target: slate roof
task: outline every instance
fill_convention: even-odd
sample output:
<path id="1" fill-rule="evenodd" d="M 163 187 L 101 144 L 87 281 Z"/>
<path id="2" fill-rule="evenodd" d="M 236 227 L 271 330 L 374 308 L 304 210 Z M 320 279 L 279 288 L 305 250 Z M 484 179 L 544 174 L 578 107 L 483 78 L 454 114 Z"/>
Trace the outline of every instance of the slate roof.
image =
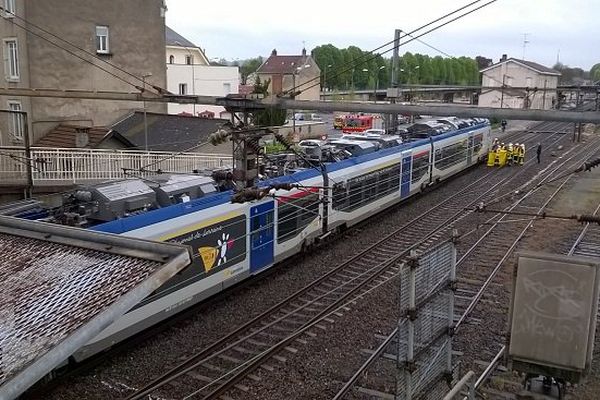
<path id="1" fill-rule="evenodd" d="M 177 152 L 186 151 L 195 145 L 207 141 L 210 134 L 217 131 L 222 126 L 230 121 L 222 119 L 209 119 L 187 116 L 172 115 L 153 113 L 147 113 L 148 137 L 148 146 L 151 151 L 168 151 Z M 139 149 L 143 149 L 145 144 L 144 122 L 143 113 L 137 110 L 111 128 L 128 140 Z M 202 148 L 196 151 L 202 152 Z"/>
<path id="2" fill-rule="evenodd" d="M 44 136 L 35 142 L 33 146 L 42 147 L 73 148 L 95 148 L 102 142 L 111 138 L 118 140 L 123 143 L 126 147 L 134 146 L 126 139 L 120 136 L 117 132 L 113 132 L 110 128 L 104 127 L 90 127 L 66 124 L 60 124 Z M 79 131 L 84 131 L 87 135 L 87 139 L 81 137 Z M 77 136 L 80 136 L 79 141 Z"/>
<path id="3" fill-rule="evenodd" d="M 166 46 L 183 46 L 188 47 L 199 48 L 199 47 L 173 30 L 166 25 Z"/>
<path id="4" fill-rule="evenodd" d="M 262 74 L 293 74 L 296 68 L 300 66 L 307 58 L 307 56 L 301 55 L 272 55 L 258 68 L 257 73 Z"/>
<path id="5" fill-rule="evenodd" d="M 542 74 L 551 75 L 555 75 L 560 76 L 561 74 L 560 72 L 537 63 L 531 61 L 521 60 L 513 58 L 509 58 L 499 62 L 479 71 L 484 72 L 494 68 L 502 64 L 510 62 L 514 62 Z"/>

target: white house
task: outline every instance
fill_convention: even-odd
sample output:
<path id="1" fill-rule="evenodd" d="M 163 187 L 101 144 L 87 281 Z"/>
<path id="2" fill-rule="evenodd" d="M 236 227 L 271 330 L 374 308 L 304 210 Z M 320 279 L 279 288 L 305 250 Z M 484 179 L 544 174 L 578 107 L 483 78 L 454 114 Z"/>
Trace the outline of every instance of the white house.
<path id="1" fill-rule="evenodd" d="M 479 98 L 479 107 L 486 107 L 522 109 L 550 109 L 557 103 L 557 93 L 558 79 L 561 74 L 557 71 L 534 62 L 509 58 L 505 54 L 499 62 L 481 70 L 482 76 L 482 92 Z"/>
<path id="2" fill-rule="evenodd" d="M 225 96 L 229 94 L 238 94 L 239 80 L 239 67 L 229 66 L 212 66 L 202 49 L 196 45 L 166 26 L 166 52 L 167 74 L 167 88 L 171 93 L 186 95 Z M 168 108 L 168 114 L 174 114 L 187 113 L 195 116 L 204 115 L 207 111 L 214 114 L 214 118 L 227 117 L 224 107 L 209 105 L 196 105 L 169 103 Z"/>

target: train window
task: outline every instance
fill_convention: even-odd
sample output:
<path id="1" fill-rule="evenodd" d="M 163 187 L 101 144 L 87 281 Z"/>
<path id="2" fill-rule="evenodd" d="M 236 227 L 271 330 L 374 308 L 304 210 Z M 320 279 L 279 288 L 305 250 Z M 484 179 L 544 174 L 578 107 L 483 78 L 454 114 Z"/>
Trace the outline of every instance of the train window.
<path id="1" fill-rule="evenodd" d="M 346 186 L 339 184 L 334 185 L 333 192 L 333 209 L 341 211 L 352 211 L 389 194 L 399 190 L 399 185 L 400 163 L 395 165 L 349 179 L 346 183 Z"/>
<path id="2" fill-rule="evenodd" d="M 474 153 L 478 153 L 481 149 L 482 147 L 483 135 L 479 134 L 480 135 L 475 135 L 473 138 L 473 151 Z"/>
<path id="3" fill-rule="evenodd" d="M 333 197 L 332 206 L 334 209 L 341 210 L 345 209 L 347 205 L 347 191 L 345 185 L 342 183 L 336 183 L 333 187 L 333 191 L 332 195 Z"/>
<path id="4" fill-rule="evenodd" d="M 452 167 L 452 166 L 465 160 L 466 158 L 466 152 L 467 148 L 466 141 L 460 141 L 462 142 L 446 146 L 440 149 L 436 149 L 435 156 L 435 166 L 440 169 L 446 169 Z"/>
<path id="5" fill-rule="evenodd" d="M 312 193 L 300 198 L 289 199 L 279 204 L 278 209 L 278 242 L 284 242 L 296 236 L 303 229 L 319 216 L 319 207 L 320 201 L 318 193 Z"/>
<path id="6" fill-rule="evenodd" d="M 428 150 L 427 152 L 421 153 L 422 154 L 413 155 L 412 166 L 412 179 L 411 183 L 418 182 L 424 175 L 428 173 L 429 167 L 429 158 L 430 154 Z"/>

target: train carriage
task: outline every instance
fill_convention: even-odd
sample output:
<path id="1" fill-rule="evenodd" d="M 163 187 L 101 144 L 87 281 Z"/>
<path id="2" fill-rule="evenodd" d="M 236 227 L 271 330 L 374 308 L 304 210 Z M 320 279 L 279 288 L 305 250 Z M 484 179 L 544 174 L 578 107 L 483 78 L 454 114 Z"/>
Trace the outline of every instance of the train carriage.
<path id="1" fill-rule="evenodd" d="M 265 187 L 277 183 L 297 183 L 301 186 L 290 191 L 278 190 L 271 196 L 256 202 L 231 204 L 231 192 L 216 193 L 190 201 L 95 225 L 91 229 L 147 239 L 174 242 L 191 246 L 194 254 L 193 263 L 103 332 L 75 355 L 75 360 L 81 360 L 235 284 L 301 251 L 321 236 L 336 230 L 353 225 L 473 165 L 487 153 L 490 141 L 490 122 L 481 120 L 472 126 L 336 162 L 325 164 L 329 183 L 324 187 L 323 175 L 319 168 L 309 168 L 261 183 Z"/>

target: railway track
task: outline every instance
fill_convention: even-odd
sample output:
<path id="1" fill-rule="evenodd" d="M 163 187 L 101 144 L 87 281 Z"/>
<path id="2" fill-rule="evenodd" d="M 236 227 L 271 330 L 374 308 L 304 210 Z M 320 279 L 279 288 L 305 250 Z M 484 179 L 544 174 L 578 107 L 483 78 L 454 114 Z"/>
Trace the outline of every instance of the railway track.
<path id="1" fill-rule="evenodd" d="M 80 364 L 73 364 L 50 376 L 32 388 L 24 397 L 33 399 L 44 398 L 46 393 L 53 391 L 59 391 L 76 377 L 88 374 L 99 366 L 104 365 L 116 356 L 123 353 L 156 336 L 179 323 L 189 320 L 211 308 L 213 304 L 217 304 L 227 297 L 234 296 L 245 288 L 255 285 L 258 281 L 265 280 L 280 268 L 271 268 L 270 270 L 247 280 L 224 292 L 204 302 L 185 311 L 157 326 L 116 345 L 109 351 L 104 352 Z M 541 134 L 540 129 L 534 128 L 527 133 L 523 132 L 512 132 L 500 137 L 508 143 L 518 138 L 530 145 L 535 143 Z M 352 235 L 354 231 L 360 232 L 365 225 L 370 222 L 371 218 L 350 228 L 345 234 Z M 318 244 L 318 247 L 325 246 L 335 239 L 331 235 L 328 239 Z M 403 206 L 396 205 L 380 213 L 382 215 Z M 552 123 L 544 123 L 543 130 L 554 129 Z M 294 264 L 298 260 L 293 258 L 285 262 Z M 93 373 L 98 375 L 98 370 Z"/>
<path id="2" fill-rule="evenodd" d="M 594 224 L 586 223 L 581 232 L 569 250 L 568 255 L 592 257 L 600 257 L 600 225 Z M 600 203 L 592 214 L 597 216 L 600 211 Z"/>
<path id="3" fill-rule="evenodd" d="M 498 213 L 486 221 L 484 226 L 490 226 L 462 255 L 457 263 L 457 287 L 455 303 L 456 319 L 456 328 L 458 332 L 464 323 L 478 325 L 483 319 L 476 316 L 475 310 L 480 311 L 477 307 L 482 301 L 491 306 L 495 307 L 495 299 L 483 297 L 485 293 L 493 283 L 495 276 L 501 271 L 501 267 L 511 255 L 514 249 L 532 223 L 531 219 L 517 221 L 511 220 L 508 214 Z M 574 169 L 598 149 L 598 142 L 589 144 L 572 149 L 572 154 L 564 156 L 562 160 L 557 160 L 537 175 L 535 181 L 530 181 L 530 185 L 541 185 L 546 181 L 553 178 L 560 172 L 570 168 Z M 544 209 L 557 194 L 569 178 L 565 178 L 562 184 L 549 197 L 545 186 L 540 186 L 506 207 L 504 211 L 525 211 L 532 212 L 532 207 L 538 207 L 537 212 L 541 214 Z M 334 399 L 341 399 L 351 390 L 353 385 L 393 342 L 396 334 L 395 329 L 371 355 L 337 394 Z M 494 327 L 485 324 L 485 329 L 489 329 L 495 332 L 501 332 L 505 325 Z M 496 336 L 491 340 L 490 347 L 502 339 Z M 477 233 L 480 229 L 474 229 L 469 233 Z M 483 312 L 488 312 L 488 308 Z"/>
<path id="4" fill-rule="evenodd" d="M 315 335 L 313 331 L 319 329 L 319 323 L 330 314 L 351 301 L 394 277 L 402 258 L 412 249 L 424 249 L 437 241 L 451 225 L 471 214 L 472 210 L 464 210 L 487 196 L 494 196 L 493 192 L 506 183 L 526 179 L 524 167 L 515 173 L 507 169 L 493 170 L 455 195 L 402 226 L 365 250 L 341 264 L 332 271 L 245 324 L 153 381 L 145 387 L 130 395 L 127 399 L 139 399 L 151 394 L 163 395 L 175 386 L 177 390 L 186 393 L 186 397 L 215 398 L 235 387 L 244 391 L 244 385 L 240 383 L 244 378 L 256 379 L 252 372 L 255 368 L 271 369 L 269 362 L 281 350 L 295 352 L 292 343 L 306 341 L 302 338 Z M 496 184 L 488 184 L 492 176 L 496 178 Z M 538 134 L 531 134 L 530 142 Z M 565 140 L 561 136 L 556 141 Z"/>
<path id="5" fill-rule="evenodd" d="M 508 214 L 494 216 L 495 220 L 489 230 L 466 251 L 458 262 L 457 274 L 458 278 L 455 305 L 459 315 L 456 324 L 457 337 L 469 337 L 468 346 L 464 346 L 465 356 L 461 359 L 468 364 L 467 368 L 485 374 L 490 372 L 482 370 L 486 363 L 479 361 L 485 350 L 492 356 L 506 343 L 505 332 L 507 324 L 506 318 L 509 300 L 509 292 L 503 285 L 512 280 L 512 268 L 502 268 L 513 262 L 514 251 L 534 223 L 535 218 L 515 218 Z M 539 182 L 554 181 L 552 186 L 540 186 L 504 209 L 507 211 L 527 212 L 541 217 L 546 209 L 572 178 L 572 175 L 564 176 L 564 170 L 573 170 L 584 161 L 597 154 L 600 149 L 600 140 L 595 140 L 585 145 L 581 149 L 547 171 Z M 573 246 L 574 252 L 578 249 L 585 251 L 589 239 L 594 240 L 594 238 L 585 239 L 585 232 L 591 232 L 587 227 Z M 600 237 L 597 229 L 595 239 Z M 477 337 L 477 344 L 471 339 Z M 486 243 L 485 249 L 479 244 Z M 477 381 L 483 384 L 483 378 Z"/>

